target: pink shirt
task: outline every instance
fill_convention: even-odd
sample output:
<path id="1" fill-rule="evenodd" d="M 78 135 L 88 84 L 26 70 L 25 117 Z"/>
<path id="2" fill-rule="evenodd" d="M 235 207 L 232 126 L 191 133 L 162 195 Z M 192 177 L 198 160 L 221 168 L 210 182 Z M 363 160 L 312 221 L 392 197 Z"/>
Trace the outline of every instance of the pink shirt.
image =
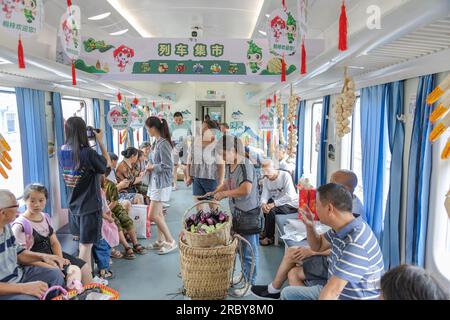
<path id="1" fill-rule="evenodd" d="M 48 237 L 50 232 L 49 224 L 43 214 L 41 214 L 42 216 L 42 220 L 38 222 L 31 221 L 31 220 L 25 217 L 28 221 L 33 229 L 37 232 L 44 237 Z M 34 238 L 30 245 L 28 246 L 30 247 L 26 246 L 26 236 L 23 227 L 19 224 L 15 224 L 12 226 L 12 230 L 16 239 L 17 244 L 19 244 L 23 246 L 28 250 L 29 250 L 33 247 L 34 243 Z"/>

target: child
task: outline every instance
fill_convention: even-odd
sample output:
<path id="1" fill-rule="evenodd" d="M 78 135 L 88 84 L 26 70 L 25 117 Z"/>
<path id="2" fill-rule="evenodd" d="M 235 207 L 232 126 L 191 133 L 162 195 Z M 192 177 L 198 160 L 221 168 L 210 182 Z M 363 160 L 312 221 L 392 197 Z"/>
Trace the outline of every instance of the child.
<path id="1" fill-rule="evenodd" d="M 135 253 L 143 255 L 146 253 L 145 249 L 138 243 L 136 235 L 134 228 L 133 220 L 128 216 L 128 213 L 122 206 L 119 202 L 119 196 L 117 188 L 115 184 L 107 179 L 105 179 L 102 187 L 106 195 L 106 198 L 109 204 L 109 208 L 113 214 L 114 219 L 119 231 L 119 237 L 120 243 L 124 246 L 125 250 L 124 258 L 129 260 L 136 259 Z M 134 248 L 130 247 L 125 237 L 123 230 L 125 230 L 129 235 Z M 105 176 L 109 175 L 111 169 L 107 168 Z"/>
<path id="2" fill-rule="evenodd" d="M 18 244 L 31 251 L 48 254 L 53 254 L 70 261 L 70 265 L 65 268 L 64 272 L 68 289 L 80 289 L 81 283 L 88 284 L 92 282 L 92 276 L 90 272 L 90 268 L 85 261 L 62 252 L 61 245 L 58 240 L 51 224 L 49 216 L 41 211 L 45 208 L 48 197 L 48 192 L 46 188 L 39 184 L 31 184 L 25 189 L 23 198 L 26 204 L 27 210 L 13 222 L 12 227 L 13 232 Z M 40 262 L 36 264 L 42 267 L 52 267 L 46 263 Z"/>

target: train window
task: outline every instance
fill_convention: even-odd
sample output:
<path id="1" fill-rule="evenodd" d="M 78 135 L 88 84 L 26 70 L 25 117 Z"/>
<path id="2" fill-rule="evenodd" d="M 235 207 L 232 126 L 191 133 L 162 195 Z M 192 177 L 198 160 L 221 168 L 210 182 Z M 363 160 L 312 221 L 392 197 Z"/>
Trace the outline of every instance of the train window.
<path id="1" fill-rule="evenodd" d="M 80 117 L 87 123 L 88 118 L 88 114 L 86 102 L 84 100 L 80 99 L 73 98 L 67 97 L 63 97 L 61 100 L 62 105 L 62 109 L 64 121 L 65 121 L 71 117 Z"/>
<path id="2" fill-rule="evenodd" d="M 351 158 L 350 165 L 349 169 L 353 171 L 357 175 L 358 179 L 358 185 L 355 191 L 355 195 L 362 201 L 364 201 L 363 196 L 362 166 L 362 157 L 361 134 L 361 114 L 360 97 L 357 97 L 355 108 L 352 121 L 353 125 L 351 137 Z"/>
<path id="3" fill-rule="evenodd" d="M 311 140 L 310 147 L 310 163 L 311 183 L 316 186 L 317 183 L 317 175 L 318 165 L 319 153 L 321 138 L 322 115 L 323 109 L 323 101 L 318 101 L 313 103 L 311 110 L 310 127 L 311 136 L 310 142 Z"/>
<path id="4" fill-rule="evenodd" d="M 16 195 L 21 195 L 23 192 L 23 179 L 22 156 L 21 139 L 19 125 L 16 97 L 14 89 L 4 88 L 0 88 L 0 132 L 6 140 L 11 146 L 17 146 L 11 148 L 10 156 L 12 157 L 13 161 L 12 170 L 8 171 L 7 172 L 10 178 L 6 180 L 1 177 L 0 178 L 2 188 L 7 189 L 14 193 Z"/>

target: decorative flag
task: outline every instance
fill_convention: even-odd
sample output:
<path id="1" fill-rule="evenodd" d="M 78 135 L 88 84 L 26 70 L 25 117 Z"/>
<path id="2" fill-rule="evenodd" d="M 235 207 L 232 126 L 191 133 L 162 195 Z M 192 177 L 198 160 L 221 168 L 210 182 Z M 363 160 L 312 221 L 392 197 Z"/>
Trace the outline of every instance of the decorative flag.
<path id="1" fill-rule="evenodd" d="M 42 29 L 44 17 L 44 9 L 43 0 L 30 0 L 26 1 L 12 0 L 2 0 L 0 3 L 2 7 L 0 13 L 0 27 L 13 34 L 18 37 L 18 64 L 21 69 L 25 68 L 24 50 L 22 40 L 23 38 L 30 37 L 39 33 Z"/>

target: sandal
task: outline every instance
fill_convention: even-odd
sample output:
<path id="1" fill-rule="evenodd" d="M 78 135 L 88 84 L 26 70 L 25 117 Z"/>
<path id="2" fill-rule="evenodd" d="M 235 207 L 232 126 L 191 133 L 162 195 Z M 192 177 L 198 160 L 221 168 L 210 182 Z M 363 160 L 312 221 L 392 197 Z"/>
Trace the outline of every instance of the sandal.
<path id="1" fill-rule="evenodd" d="M 138 254 L 143 255 L 145 255 L 147 253 L 144 247 L 140 244 L 137 244 L 133 246 L 133 251 Z"/>
<path id="2" fill-rule="evenodd" d="M 124 256 L 121 252 L 115 249 L 112 249 L 111 253 L 111 257 L 115 259 L 122 259 Z"/>
<path id="3" fill-rule="evenodd" d="M 164 246 L 164 242 L 161 242 L 157 241 L 150 244 L 151 245 L 146 246 L 146 249 L 153 250 L 159 250 Z"/>
<path id="4" fill-rule="evenodd" d="M 260 240 L 260 245 L 263 246 L 269 246 L 273 245 L 274 241 L 272 239 L 266 238 L 262 240 Z"/>
<path id="5" fill-rule="evenodd" d="M 165 242 L 163 246 L 159 251 L 158 254 L 161 255 L 165 255 L 177 249 L 179 247 L 174 239 L 172 243 Z"/>
<path id="6" fill-rule="evenodd" d="M 102 279 L 110 281 L 108 280 L 110 280 L 114 279 L 114 275 L 113 275 L 112 271 L 110 271 L 106 269 L 101 269 L 99 272 L 98 276 Z"/>
<path id="7" fill-rule="evenodd" d="M 133 249 L 130 247 L 126 248 L 125 251 L 124 258 L 128 260 L 132 260 L 136 259 L 136 255 L 134 253 Z"/>

